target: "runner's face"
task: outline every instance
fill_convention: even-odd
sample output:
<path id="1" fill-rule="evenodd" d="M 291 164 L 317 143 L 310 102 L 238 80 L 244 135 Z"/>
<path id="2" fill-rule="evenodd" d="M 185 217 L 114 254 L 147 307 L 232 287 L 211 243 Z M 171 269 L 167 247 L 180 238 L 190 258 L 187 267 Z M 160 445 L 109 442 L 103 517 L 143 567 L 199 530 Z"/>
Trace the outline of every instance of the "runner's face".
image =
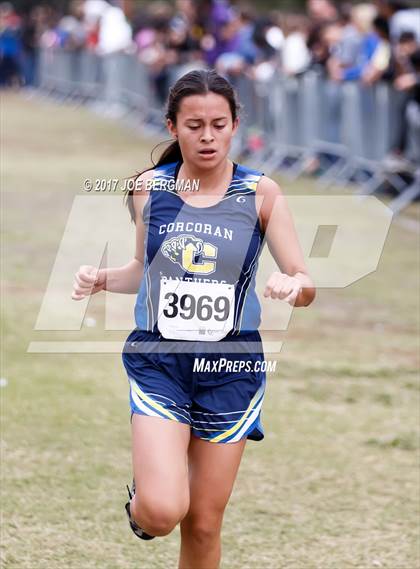
<path id="1" fill-rule="evenodd" d="M 211 92 L 204 95 L 191 95 L 182 99 L 177 115 L 176 126 L 168 119 L 168 129 L 173 136 L 177 136 L 184 161 L 199 169 L 211 169 L 227 158 L 232 138 L 238 126 L 238 119 L 233 123 L 229 103 L 223 96 Z"/>

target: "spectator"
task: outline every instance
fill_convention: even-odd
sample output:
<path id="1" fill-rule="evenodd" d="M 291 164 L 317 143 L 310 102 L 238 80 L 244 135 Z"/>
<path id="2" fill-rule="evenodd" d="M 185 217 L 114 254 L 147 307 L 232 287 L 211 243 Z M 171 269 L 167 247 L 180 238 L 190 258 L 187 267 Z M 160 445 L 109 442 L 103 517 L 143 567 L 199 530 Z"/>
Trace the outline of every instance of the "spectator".
<path id="1" fill-rule="evenodd" d="M 342 31 L 339 50 L 340 52 L 340 60 L 343 67 L 350 67 L 355 64 L 360 53 L 362 41 L 362 35 L 355 24 L 352 17 L 353 13 L 353 5 L 345 3 L 341 8 L 340 16 L 337 20 L 342 26 Z"/>
<path id="2" fill-rule="evenodd" d="M 258 50 L 256 45 L 253 40 L 255 26 L 248 12 L 244 11 L 239 13 L 232 13 L 232 17 L 223 27 L 220 34 L 223 41 L 223 51 L 216 60 L 215 66 L 219 73 L 224 74 L 230 74 L 230 79 L 232 79 L 232 75 L 237 75 L 244 72 L 248 66 L 255 63 L 258 55 Z"/>
<path id="3" fill-rule="evenodd" d="M 193 29 L 195 34 L 197 30 L 194 30 L 195 24 L 197 20 L 197 7 L 192 0 L 177 0 L 175 5 L 176 7 L 176 12 L 171 20 L 170 24 L 176 28 L 180 29 L 181 28 L 189 34 Z M 195 35 L 193 35 L 193 39 L 197 39 Z"/>
<path id="4" fill-rule="evenodd" d="M 316 71 L 322 75 L 326 75 L 327 71 L 326 70 L 327 63 L 330 56 L 330 50 L 324 35 L 325 25 L 319 24 L 320 25 L 313 26 L 309 32 L 307 40 L 307 46 L 310 53 L 310 61 L 308 69 Z"/>
<path id="5" fill-rule="evenodd" d="M 47 28 L 47 20 L 48 12 L 45 6 L 40 5 L 32 8 L 27 16 L 23 18 L 21 31 L 22 49 L 22 72 L 24 85 L 28 87 L 33 87 L 37 85 L 38 81 L 37 77 L 39 57 L 39 51 L 42 35 Z"/>
<path id="6" fill-rule="evenodd" d="M 311 58 L 307 43 L 308 28 L 309 28 L 307 19 L 304 16 L 290 15 L 285 18 L 283 25 L 283 30 L 285 37 L 282 49 L 282 70 L 287 75 L 297 75 L 302 73 L 307 70 L 311 62 Z"/>
<path id="7" fill-rule="evenodd" d="M 370 61 L 366 66 L 361 77 L 363 84 L 370 85 L 381 79 L 390 68 L 391 58 L 391 49 L 388 20 L 378 15 L 373 22 L 373 27 L 374 31 L 379 38 L 379 42 L 374 52 Z"/>
<path id="8" fill-rule="evenodd" d="M 312 22 L 316 25 L 322 24 L 334 21 L 338 19 L 339 14 L 335 3 L 329 0 L 307 0 L 307 12 L 309 17 Z"/>
<path id="9" fill-rule="evenodd" d="M 40 48 L 46 49 L 50 49 L 62 47 L 62 34 L 59 30 L 58 25 L 60 20 L 60 16 L 57 10 L 49 6 L 45 5 L 45 29 L 42 33 L 39 41 L 40 43 Z"/>
<path id="10" fill-rule="evenodd" d="M 75 51 L 80 50 L 85 47 L 87 35 L 84 20 L 84 4 L 83 0 L 72 0 L 69 7 L 69 15 L 64 16 L 59 23 L 58 28 L 61 40 L 61 44 L 64 48 Z"/>
<path id="11" fill-rule="evenodd" d="M 383 166 L 386 171 L 390 171 L 402 173 L 406 175 L 413 171 L 413 166 L 420 165 L 420 48 L 418 48 L 410 55 L 409 60 L 411 71 L 400 75 L 401 81 L 399 88 L 404 94 L 403 103 L 400 108 L 400 115 L 397 127 L 396 139 L 396 143 L 383 161 Z M 408 179 L 408 183 L 412 180 Z"/>
<path id="12" fill-rule="evenodd" d="M 165 2 L 159 2 L 149 6 L 147 10 L 143 13 L 144 25 L 137 33 L 135 37 L 135 42 L 139 51 L 138 55 L 141 62 L 147 65 L 149 71 L 151 83 L 153 86 L 158 104 L 163 105 L 167 97 L 170 79 L 170 70 L 176 65 L 180 58 L 176 43 L 178 40 L 186 47 L 187 38 L 182 39 L 181 27 L 185 14 L 179 19 L 173 20 L 174 14 L 171 6 Z M 171 30 L 171 23 L 175 22 L 175 25 L 180 27 Z"/>
<path id="13" fill-rule="evenodd" d="M 9 2 L 0 3 L 0 86 L 19 86 L 21 83 L 21 77 L 20 56 L 21 50 L 20 27 L 20 19 Z"/>
<path id="14" fill-rule="evenodd" d="M 344 63 L 341 58 L 341 48 L 343 36 L 343 25 L 339 20 L 324 24 L 321 28 L 321 40 L 327 48 L 328 52 L 328 56 L 325 63 L 328 76 L 334 80 L 338 81 L 342 79 L 343 65 Z"/>
<path id="15" fill-rule="evenodd" d="M 394 52 L 393 56 L 394 64 L 394 78 L 395 80 L 394 85 L 399 91 L 403 86 L 405 81 L 403 79 L 399 81 L 399 78 L 408 74 L 412 74 L 413 70 L 411 59 L 411 56 L 416 52 L 418 45 L 416 38 L 413 32 L 408 31 L 402 33 L 394 47 Z"/>
<path id="16" fill-rule="evenodd" d="M 404 32 L 411 32 L 415 35 L 417 43 L 420 43 L 420 8 L 412 9 L 398 10 L 391 19 L 390 26 L 391 37 L 395 40 Z"/>
<path id="17" fill-rule="evenodd" d="M 103 55 L 105 55 L 129 49 L 132 43 L 132 30 L 122 9 L 116 6 L 109 5 L 102 15 L 100 22 L 98 38 L 98 52 Z"/>
<path id="18" fill-rule="evenodd" d="M 253 65 L 256 61 L 258 57 L 258 48 L 254 41 L 255 21 L 255 15 L 248 9 L 242 8 L 235 17 L 235 36 L 234 51 L 240 58 L 242 62 L 242 70 L 248 65 Z M 268 35 L 276 29 L 281 33 L 281 31 L 276 28 L 271 28 L 267 31 Z"/>
<path id="19" fill-rule="evenodd" d="M 232 44 L 235 40 L 234 33 L 230 24 L 235 18 L 235 14 L 229 2 L 222 0 L 210 0 L 210 2 L 204 2 L 205 9 L 208 14 L 208 20 L 202 25 L 206 32 L 201 41 L 201 45 L 206 63 L 211 67 L 213 67 L 217 59 L 221 54 L 231 50 Z"/>
<path id="20" fill-rule="evenodd" d="M 404 154 L 405 158 L 418 167 L 420 163 L 420 48 L 416 48 L 418 49 L 410 56 L 410 60 L 412 68 L 411 81 L 411 96 L 406 108 L 405 119 L 407 127 L 406 144 L 405 143 Z M 406 85 L 409 84 L 407 79 Z"/>
<path id="21" fill-rule="evenodd" d="M 413 97 L 414 92 L 418 83 L 418 71 L 415 70 L 412 58 L 418 50 L 418 45 L 413 32 L 403 32 L 399 40 L 394 49 L 393 64 L 393 83 L 398 95 L 395 101 L 398 119 L 395 129 L 391 154 L 391 160 L 397 159 L 402 156 L 405 150 L 407 142 L 407 136 L 406 119 L 408 106 Z"/>
<path id="22" fill-rule="evenodd" d="M 102 17 L 108 9 L 109 5 L 105 0 L 86 0 L 84 7 L 84 18 L 86 33 L 86 48 L 92 51 L 96 51 L 98 45 L 99 39 L 100 22 Z"/>
<path id="23" fill-rule="evenodd" d="M 273 45 L 268 41 L 269 35 L 269 31 L 273 28 L 274 24 L 273 19 L 266 16 L 258 18 L 255 23 L 253 35 L 253 40 L 256 46 L 257 50 L 256 61 L 267 61 L 277 56 L 279 51 L 278 47 Z"/>
<path id="24" fill-rule="evenodd" d="M 188 64 L 189 62 L 201 59 L 199 40 L 197 36 L 197 31 L 194 26 L 197 16 L 196 11 L 196 7 L 191 0 L 177 0 L 176 5 L 176 12 L 169 22 L 169 32 L 167 46 L 173 53 L 172 59 L 176 64 L 181 65 Z"/>
<path id="25" fill-rule="evenodd" d="M 406 2 L 398 0 L 375 0 L 375 4 L 380 15 L 387 19 L 389 22 L 391 41 L 396 42 L 403 32 L 412 32 L 416 38 L 416 42 L 420 42 L 420 8 L 410 8 Z"/>
<path id="26" fill-rule="evenodd" d="M 361 37 L 360 47 L 356 55 L 356 59 L 352 64 L 348 65 L 348 61 L 342 60 L 340 49 L 342 45 L 343 31 L 343 27 L 338 23 L 330 26 L 329 33 L 327 27 L 327 39 L 335 50 L 328 64 L 329 74 L 332 79 L 338 81 L 350 81 L 359 80 L 368 67 L 372 59 L 379 44 L 379 37 L 373 30 L 372 25 L 375 15 L 375 8 L 370 4 L 359 4 L 354 7 L 351 12 L 351 22 Z"/>

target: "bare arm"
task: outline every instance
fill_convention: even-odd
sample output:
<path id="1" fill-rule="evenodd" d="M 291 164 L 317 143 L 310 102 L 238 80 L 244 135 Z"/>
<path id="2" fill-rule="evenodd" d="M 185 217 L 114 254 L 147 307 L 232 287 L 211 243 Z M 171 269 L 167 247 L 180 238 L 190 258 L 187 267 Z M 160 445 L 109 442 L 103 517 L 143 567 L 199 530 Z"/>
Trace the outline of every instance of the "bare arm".
<path id="1" fill-rule="evenodd" d="M 143 209 L 150 193 L 143 189 L 147 180 L 153 177 L 153 171 L 148 171 L 140 176 L 139 180 L 142 180 L 143 184 L 140 189 L 135 191 L 133 195 L 133 202 L 135 213 L 136 235 L 136 247 L 134 259 L 122 267 L 98 269 L 91 266 L 81 266 L 78 272 L 75 276 L 74 288 L 72 296 L 73 300 L 81 300 L 86 296 L 104 290 L 111 292 L 129 294 L 135 294 L 138 290 L 144 270 L 144 242 L 145 232 L 143 220 Z"/>
<path id="2" fill-rule="evenodd" d="M 266 236 L 267 244 L 271 253 L 281 272 L 274 272 L 268 280 L 264 295 L 282 299 L 297 307 L 308 306 L 315 298 L 316 290 L 307 270 L 292 217 L 286 199 L 277 183 L 263 175 L 257 187 L 257 195 L 262 196 L 263 200 L 259 213 L 260 221 Z"/>
<path id="3" fill-rule="evenodd" d="M 98 280 L 104 282 L 103 290 L 116 293 L 133 294 L 137 293 L 144 270 L 144 226 L 142 216 L 143 208 L 145 201 L 142 197 L 134 195 L 133 202 L 136 213 L 136 249 L 134 259 L 122 267 L 100 269 L 98 273 Z"/>
<path id="4" fill-rule="evenodd" d="M 118 293 L 131 294 L 137 293 L 143 273 L 144 267 L 143 262 L 136 258 L 134 259 L 122 267 L 114 268 L 100 269 L 98 275 L 98 280 L 104 279 L 104 285 L 102 290 Z"/>

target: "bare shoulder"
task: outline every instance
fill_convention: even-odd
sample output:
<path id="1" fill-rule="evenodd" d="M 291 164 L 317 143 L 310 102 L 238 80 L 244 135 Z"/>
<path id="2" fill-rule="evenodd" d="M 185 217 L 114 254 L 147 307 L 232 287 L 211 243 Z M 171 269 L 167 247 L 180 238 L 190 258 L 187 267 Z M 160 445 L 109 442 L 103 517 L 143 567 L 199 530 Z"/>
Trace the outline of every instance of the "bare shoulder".
<path id="1" fill-rule="evenodd" d="M 149 181 L 153 179 L 155 174 L 155 169 L 149 169 L 133 177 L 133 183 L 131 187 L 134 190 L 133 195 L 145 196 L 149 194 L 150 186 Z"/>
<path id="2" fill-rule="evenodd" d="M 265 197 L 275 198 L 284 195 L 278 183 L 268 176 L 262 175 L 258 183 L 256 193 Z"/>
<path id="3" fill-rule="evenodd" d="M 259 217 L 263 228 L 266 229 L 271 215 L 274 209 L 283 211 L 287 210 L 287 206 L 285 197 L 278 183 L 268 176 L 263 175 L 259 180 L 256 191 L 256 195 L 262 198 L 259 210 Z"/>

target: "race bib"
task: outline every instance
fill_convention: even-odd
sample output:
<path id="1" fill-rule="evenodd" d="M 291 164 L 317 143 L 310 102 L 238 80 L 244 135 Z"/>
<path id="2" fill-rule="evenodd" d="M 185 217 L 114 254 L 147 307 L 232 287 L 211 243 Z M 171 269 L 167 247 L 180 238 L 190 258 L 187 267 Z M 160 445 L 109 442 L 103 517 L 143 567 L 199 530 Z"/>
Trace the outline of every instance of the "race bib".
<path id="1" fill-rule="evenodd" d="M 225 337 L 233 327 L 233 322 L 235 298 L 235 289 L 233 284 L 207 283 L 202 283 L 172 280 L 162 278 L 160 284 L 159 310 L 157 326 L 163 337 L 168 339 L 218 341 Z"/>

